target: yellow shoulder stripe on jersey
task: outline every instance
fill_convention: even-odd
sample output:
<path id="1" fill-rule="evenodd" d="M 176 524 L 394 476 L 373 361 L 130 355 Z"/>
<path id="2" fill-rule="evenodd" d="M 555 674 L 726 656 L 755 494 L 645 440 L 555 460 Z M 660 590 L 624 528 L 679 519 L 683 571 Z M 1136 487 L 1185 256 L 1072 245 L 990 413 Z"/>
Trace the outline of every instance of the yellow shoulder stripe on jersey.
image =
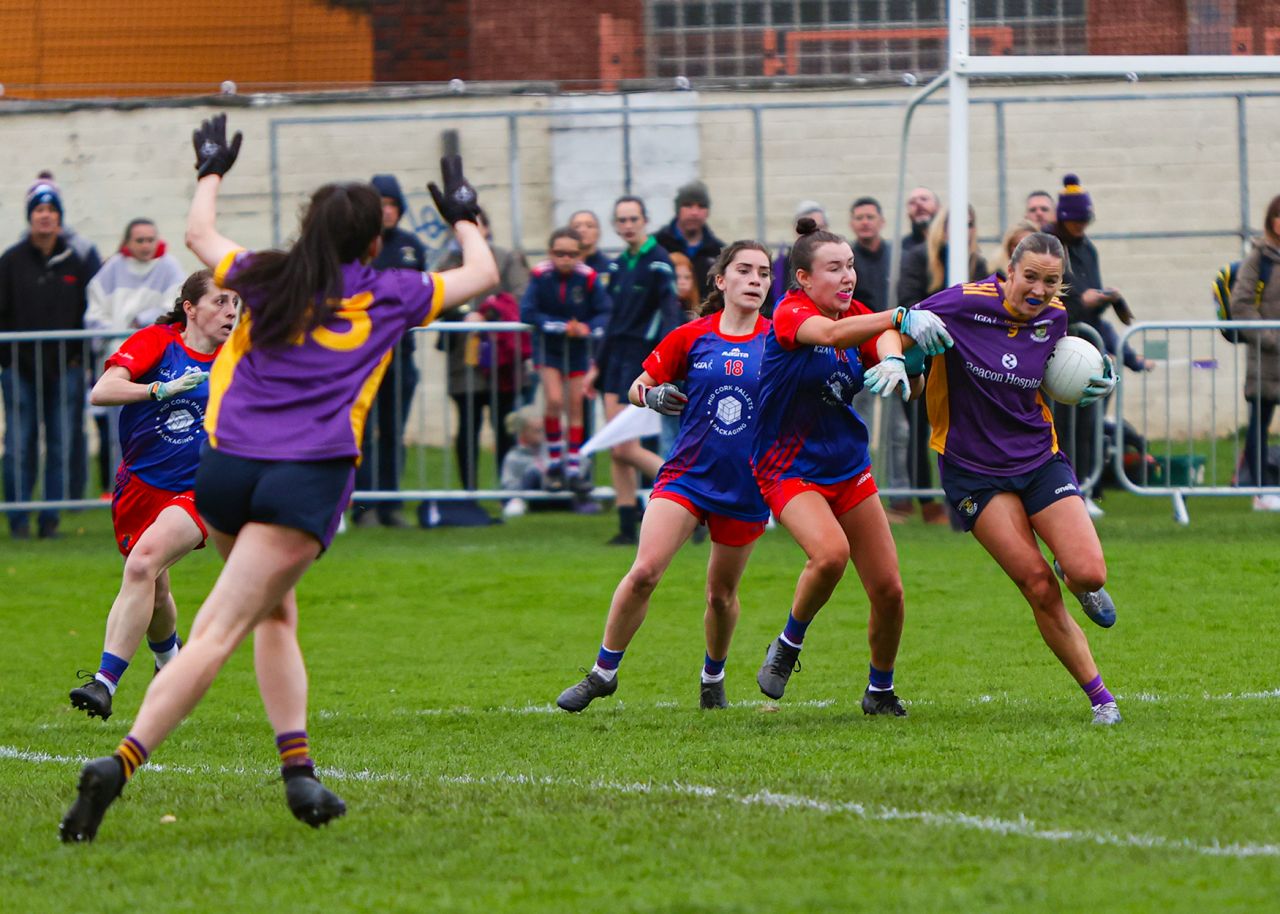
<path id="1" fill-rule="evenodd" d="M 940 454 L 945 454 L 946 443 L 950 422 L 950 411 L 948 381 L 945 361 L 946 355 L 934 356 L 925 393 L 927 414 L 932 427 L 929 443 L 930 448 Z"/>
<path id="2" fill-rule="evenodd" d="M 225 287 L 226 276 L 236 256 L 244 251 L 244 248 L 236 248 L 225 255 L 214 270 L 213 279 L 213 283 L 220 287 Z"/>
<path id="3" fill-rule="evenodd" d="M 250 349 L 250 315 L 246 312 L 241 315 L 228 339 L 221 348 L 210 371 L 208 403 L 206 407 L 204 423 L 210 445 L 217 448 L 217 426 L 222 401 L 230 385 L 239 362 Z"/>
<path id="4" fill-rule="evenodd" d="M 438 318 L 443 309 L 445 285 L 441 273 L 432 272 L 428 274 L 433 283 L 433 289 L 431 306 L 428 314 L 419 326 L 426 326 Z"/>

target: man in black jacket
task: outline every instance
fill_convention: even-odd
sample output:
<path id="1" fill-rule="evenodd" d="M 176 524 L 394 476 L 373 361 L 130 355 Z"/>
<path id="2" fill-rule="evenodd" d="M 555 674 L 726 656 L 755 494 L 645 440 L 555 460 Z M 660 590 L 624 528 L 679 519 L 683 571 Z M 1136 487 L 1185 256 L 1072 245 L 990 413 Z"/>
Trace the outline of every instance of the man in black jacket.
<path id="1" fill-rule="evenodd" d="M 86 359 L 83 344 L 55 342 L 0 344 L 0 377 L 6 421 L 3 484 L 6 501 L 32 501 L 39 468 L 37 453 L 40 423 L 44 423 L 45 447 L 42 500 L 57 501 L 80 494 L 68 490 L 76 475 L 77 449 L 84 449 L 83 422 Z M 25 201 L 30 233 L 0 256 L 0 332 L 82 329 L 93 267 L 61 234 L 63 207 L 57 188 L 51 181 L 39 181 L 30 190 Z M 39 513 L 38 530 L 42 538 L 56 537 L 60 514 L 47 508 Z M 16 539 L 30 536 L 28 512 L 11 510 L 8 515 L 11 535 Z M 83 454 L 77 463 L 83 471 Z"/>
<path id="2" fill-rule="evenodd" d="M 708 278 L 711 274 L 716 260 L 725 245 L 707 225 L 711 202 L 707 186 L 700 181 L 693 181 L 679 188 L 674 203 L 675 217 L 653 236 L 659 245 L 669 252 L 682 253 L 692 262 L 696 285 L 700 300 L 708 293 Z"/>

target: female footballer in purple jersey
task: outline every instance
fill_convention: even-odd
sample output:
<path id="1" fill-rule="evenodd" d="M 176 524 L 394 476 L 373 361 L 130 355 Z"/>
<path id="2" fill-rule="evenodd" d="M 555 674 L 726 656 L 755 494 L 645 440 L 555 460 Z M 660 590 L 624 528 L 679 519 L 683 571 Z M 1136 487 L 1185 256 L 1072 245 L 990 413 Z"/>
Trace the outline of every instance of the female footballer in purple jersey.
<path id="1" fill-rule="evenodd" d="M 276 734 L 288 806 L 297 818 L 315 827 L 345 813 L 345 804 L 316 780 L 306 732 L 307 677 L 297 639 L 296 583 L 330 542 L 351 493 L 365 416 L 397 342 L 411 327 L 431 322 L 445 307 L 473 297 L 497 282 L 497 267 L 476 222 L 477 202 L 456 155 L 442 160 L 444 190 L 429 185 L 437 207 L 463 249 L 463 266 L 440 274 L 370 267 L 381 242 L 381 197 L 370 184 L 328 184 L 315 191 L 304 214 L 297 240 L 289 250 L 247 253 L 216 230 L 216 201 L 222 178 L 236 160 L 242 136 L 226 141 L 225 116 L 220 114 L 193 133 L 198 181 L 188 218 L 187 244 L 200 260 L 215 269 L 215 282 L 242 294 L 245 312 L 212 369 L 206 426 L 210 447 L 203 453 L 196 481 L 197 506 L 227 563 L 196 617 L 185 648 L 153 679 L 131 731 L 113 755 L 86 763 L 79 778 L 78 796 L 60 824 L 62 841 L 91 841 L 109 805 L 153 749 L 193 710 L 236 647 L 252 631 L 256 674 L 264 706 Z"/>
<path id="2" fill-rule="evenodd" d="M 869 684 L 861 702 L 865 714 L 907 715 L 893 688 L 893 671 L 903 623 L 903 592 L 894 541 L 870 471 L 867 428 L 850 404 L 867 379 L 882 396 L 901 389 L 904 399 L 923 385 L 908 379 L 900 332 L 931 354 L 951 343 L 941 320 L 901 308 L 875 314 L 852 298 L 857 279 L 852 249 L 841 236 L 819 229 L 813 219 L 801 218 L 791 259 L 798 285 L 775 306 L 772 329 L 766 341 L 761 384 L 762 405 L 753 454 L 754 473 L 767 505 L 808 556 L 783 633 L 768 646 L 757 680 L 763 694 L 780 699 L 798 659 L 807 627 L 832 595 L 852 559 L 870 602 L 869 636 L 871 659 Z"/>
<path id="3" fill-rule="evenodd" d="M 1073 469 L 1058 449 L 1051 410 L 1040 391 L 1045 365 L 1058 339 L 1065 335 L 1069 318 L 1056 296 L 1062 287 L 1065 259 L 1061 242 L 1050 234 L 1032 233 L 1013 249 L 1005 282 L 996 277 L 943 290 L 915 307 L 944 317 L 955 347 L 933 361 L 926 397 L 943 488 L 966 525 L 1019 588 L 1031 607 L 1042 637 L 1085 692 L 1092 705 L 1094 724 L 1113 725 L 1121 720 L 1114 698 L 1104 685 L 1083 632 L 1065 608 L 1055 572 L 1078 599 L 1087 615 L 1103 628 L 1115 623 L 1115 607 L 1105 589 L 1106 567 L 1100 542 L 1086 509 Z M 1083 404 L 1108 396 L 1114 386 L 1114 368 L 1107 357 L 1104 375 L 1091 379 Z M 1037 536 L 1056 557 L 1052 568 L 1042 555 Z"/>
<path id="4" fill-rule="evenodd" d="M 724 667 L 739 613 L 738 586 L 756 539 L 762 534 L 769 514 L 751 475 L 749 457 L 759 400 L 759 376 L 764 339 L 770 323 L 759 314 L 770 287 L 770 253 L 755 241 L 738 241 L 726 248 L 713 268 L 714 289 L 701 309 L 701 317 L 669 333 L 647 357 L 629 395 L 631 403 L 681 417 L 680 428 L 670 456 L 659 471 L 641 525 L 636 560 L 614 592 L 596 665 L 581 682 L 565 690 L 556 701 L 563 710 L 580 713 L 595 699 L 616 692 L 618 664 L 645 617 L 650 598 L 674 556 L 699 524 L 706 524 L 712 544 L 707 570 L 705 627 L 706 648 L 700 686 L 700 706 L 705 709 L 725 708 Z M 672 381 L 686 380 L 683 394 Z"/>
<path id="5" fill-rule="evenodd" d="M 106 362 L 106 370 L 89 395 L 93 405 L 122 406 L 119 429 L 123 458 L 117 474 L 111 513 L 117 546 L 125 560 L 122 584 L 108 615 L 99 671 L 70 693 L 71 704 L 91 717 L 110 718 L 117 685 L 145 634 L 155 656 L 157 670 L 175 657 L 180 643 L 176 633 L 177 611 L 170 589 L 168 569 L 191 551 L 202 548 L 208 533 L 196 510 L 193 491 L 200 448 L 204 440 L 203 418 L 208 398 L 208 369 L 232 330 L 240 297 L 215 285 L 207 268 L 187 277 L 173 309 L 154 324 L 131 335 Z"/>

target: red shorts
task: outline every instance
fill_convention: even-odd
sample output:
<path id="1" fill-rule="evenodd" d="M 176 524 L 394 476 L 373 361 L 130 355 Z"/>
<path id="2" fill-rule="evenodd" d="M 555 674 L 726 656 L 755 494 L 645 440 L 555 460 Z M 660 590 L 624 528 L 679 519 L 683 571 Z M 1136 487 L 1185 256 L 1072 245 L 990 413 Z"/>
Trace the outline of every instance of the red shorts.
<path id="1" fill-rule="evenodd" d="M 123 482 L 118 482 L 112 499 L 112 514 L 116 543 L 121 554 L 127 557 L 145 531 L 151 526 L 162 511 L 171 506 L 177 506 L 187 513 L 200 530 L 202 541 L 196 548 L 204 548 L 208 533 L 196 509 L 193 491 L 175 492 L 151 486 L 132 474 L 121 471 Z"/>
<path id="2" fill-rule="evenodd" d="M 786 478 L 769 482 L 758 480 L 763 498 L 775 517 L 781 517 L 782 512 L 791 499 L 806 491 L 816 491 L 824 497 L 830 506 L 834 515 L 839 517 L 878 492 L 871 470 L 867 469 L 853 477 L 833 484 L 826 485 L 814 483 L 799 477 Z"/>
<path id="3" fill-rule="evenodd" d="M 764 534 L 766 522 L 745 521 L 706 511 L 682 495 L 668 490 L 651 493 L 651 498 L 671 500 L 685 508 L 702 524 L 707 526 L 710 538 L 713 543 L 733 547 L 742 547 L 750 544 Z"/>

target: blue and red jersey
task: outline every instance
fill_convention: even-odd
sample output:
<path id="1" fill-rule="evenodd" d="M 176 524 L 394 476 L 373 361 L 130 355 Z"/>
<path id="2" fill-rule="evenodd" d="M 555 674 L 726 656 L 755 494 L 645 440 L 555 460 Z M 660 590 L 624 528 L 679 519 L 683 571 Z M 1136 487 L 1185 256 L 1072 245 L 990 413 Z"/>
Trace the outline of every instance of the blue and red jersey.
<path id="1" fill-rule="evenodd" d="M 656 478 L 653 491 L 669 490 L 684 496 L 704 511 L 746 521 L 767 521 L 768 513 L 749 465 L 753 438 L 760 407 L 760 374 L 769 320 L 759 316 L 750 334 L 736 336 L 720 333 L 721 311 L 682 325 L 666 336 L 646 359 L 642 367 L 659 384 L 683 379 L 688 402 L 681 415 L 680 428 L 668 458 Z"/>
<path id="2" fill-rule="evenodd" d="M 877 363 L 876 335 L 857 348 L 843 349 L 798 343 L 796 336 L 802 324 L 810 318 L 824 316 L 805 292 L 798 290 L 789 292 L 774 309 L 772 330 L 766 338 L 760 388 L 761 410 L 754 443 L 753 458 L 755 474 L 762 482 L 798 477 L 820 484 L 831 484 L 846 480 L 869 468 L 868 430 L 851 405 L 853 397 L 863 388 L 863 370 Z M 843 319 L 872 312 L 856 300 Z"/>
<path id="3" fill-rule="evenodd" d="M 122 467 L 152 487 L 174 492 L 193 489 L 200 448 L 205 438 L 204 420 L 209 394 L 209 385 L 207 380 L 191 390 L 164 401 L 146 401 L 128 404 L 121 409 L 119 435 L 122 451 Z M 217 355 L 197 352 L 188 348 L 181 338 L 181 325 L 150 325 L 131 335 L 105 363 L 106 367 L 120 366 L 129 371 L 132 381 L 143 384 L 173 380 L 191 371 L 208 371 Z"/>
<path id="4" fill-rule="evenodd" d="M 343 297 L 333 314 L 320 326 L 303 335 L 291 345 L 264 350 L 253 348 L 250 330 L 269 294 L 258 288 L 240 288 L 236 277 L 252 261 L 253 253 L 241 250 L 228 254 L 215 270 L 214 283 L 241 293 L 245 311 L 213 367 L 206 424 L 211 446 L 234 456 L 269 461 L 307 461 L 359 457 L 365 419 L 393 354 L 393 347 L 410 327 L 429 324 L 442 311 L 444 286 L 438 274 L 400 269 L 381 270 L 354 261 L 342 265 Z"/>
<path id="5" fill-rule="evenodd" d="M 956 345 L 933 360 L 925 394 L 932 431 L 930 446 L 948 462 L 975 473 L 1002 476 L 1022 475 L 1046 463 L 1058 449 L 1051 408 L 1039 388 L 1049 356 L 1058 340 L 1066 335 L 1069 321 L 1066 307 L 1056 297 L 1035 317 L 1026 321 L 1011 312 L 1005 302 L 1003 284 L 993 277 L 944 289 L 914 307 L 932 312 L 942 318 Z"/>

